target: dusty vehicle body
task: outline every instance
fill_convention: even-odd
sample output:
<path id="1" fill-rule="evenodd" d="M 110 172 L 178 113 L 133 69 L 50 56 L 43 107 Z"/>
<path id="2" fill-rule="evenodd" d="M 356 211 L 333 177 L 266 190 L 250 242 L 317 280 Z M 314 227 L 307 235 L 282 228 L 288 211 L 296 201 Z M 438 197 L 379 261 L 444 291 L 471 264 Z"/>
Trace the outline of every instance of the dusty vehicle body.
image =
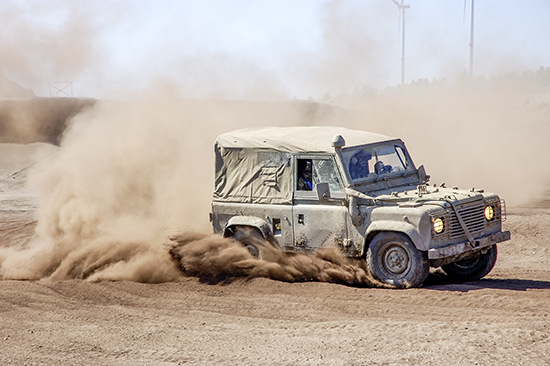
<path id="1" fill-rule="evenodd" d="M 347 256 L 366 259 L 369 272 L 379 281 L 397 288 L 421 286 L 431 267 L 439 267 L 458 280 L 474 280 L 483 277 L 493 268 L 497 254 L 496 244 L 510 239 L 510 233 L 502 230 L 502 221 L 505 214 L 505 203 L 495 194 L 474 190 L 430 186 L 423 166 L 416 168 L 402 140 L 381 135 L 335 127 L 270 127 L 240 130 L 220 135 L 215 142 L 216 167 L 211 219 L 214 231 L 228 237 L 233 236 L 247 246 L 253 255 L 260 256 L 261 249 L 253 239 L 260 237 L 288 252 L 312 251 L 320 248 L 337 247 Z"/>

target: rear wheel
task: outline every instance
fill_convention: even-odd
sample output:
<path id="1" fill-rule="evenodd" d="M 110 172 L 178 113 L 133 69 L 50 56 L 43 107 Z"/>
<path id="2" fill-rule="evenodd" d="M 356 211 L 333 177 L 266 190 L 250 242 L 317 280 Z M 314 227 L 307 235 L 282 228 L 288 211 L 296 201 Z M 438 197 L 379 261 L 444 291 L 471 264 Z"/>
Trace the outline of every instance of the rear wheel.
<path id="1" fill-rule="evenodd" d="M 476 257 L 462 260 L 442 266 L 442 269 L 453 279 L 460 282 L 475 281 L 480 279 L 487 275 L 493 268 L 497 259 L 497 246 L 493 245 L 486 253 L 483 253 Z"/>
<path id="2" fill-rule="evenodd" d="M 426 253 L 418 250 L 407 236 L 401 233 L 389 232 L 382 232 L 375 236 L 368 249 L 367 254 L 367 265 L 370 272 L 375 278 L 383 283 L 396 288 L 417 287 L 422 285 L 429 272 L 429 264 Z"/>
<path id="3" fill-rule="evenodd" d="M 232 236 L 233 239 L 239 241 L 249 252 L 254 258 L 262 259 L 264 253 L 265 243 L 266 242 L 259 230 L 253 227 L 245 226 L 237 226 Z"/>

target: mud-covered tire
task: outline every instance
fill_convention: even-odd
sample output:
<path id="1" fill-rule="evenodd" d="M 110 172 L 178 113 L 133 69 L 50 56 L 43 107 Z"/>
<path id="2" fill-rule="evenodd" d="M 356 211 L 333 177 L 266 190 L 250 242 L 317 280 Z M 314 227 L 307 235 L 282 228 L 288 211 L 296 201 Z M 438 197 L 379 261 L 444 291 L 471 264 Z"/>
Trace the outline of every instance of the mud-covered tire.
<path id="1" fill-rule="evenodd" d="M 367 266 L 372 276 L 381 282 L 394 288 L 420 287 L 429 273 L 429 262 L 427 258 L 427 253 L 419 251 L 408 237 L 404 234 L 393 232 L 383 232 L 376 235 L 370 244 L 366 254 Z"/>
<path id="2" fill-rule="evenodd" d="M 476 257 L 455 262 L 442 266 L 444 272 L 455 281 L 460 282 L 476 281 L 484 277 L 493 269 L 497 259 L 497 245 L 495 244 L 486 252 Z"/>
<path id="3" fill-rule="evenodd" d="M 249 252 L 252 256 L 258 259 L 262 259 L 264 255 L 266 242 L 260 231 L 256 228 L 247 226 L 239 226 L 235 228 L 232 237 L 233 239 L 240 242 Z"/>

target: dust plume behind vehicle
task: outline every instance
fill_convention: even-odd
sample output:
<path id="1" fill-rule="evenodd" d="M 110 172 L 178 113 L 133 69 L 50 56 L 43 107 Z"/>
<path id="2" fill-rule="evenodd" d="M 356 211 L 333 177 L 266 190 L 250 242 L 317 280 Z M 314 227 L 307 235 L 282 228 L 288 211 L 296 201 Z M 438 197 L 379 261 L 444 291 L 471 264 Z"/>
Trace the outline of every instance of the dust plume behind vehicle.
<path id="1" fill-rule="evenodd" d="M 530 94 L 514 88 L 493 88 L 487 83 L 484 88 L 469 89 L 464 86 L 394 88 L 372 95 L 359 95 L 327 104 L 301 101 L 279 102 L 255 102 L 161 99 L 122 102 L 100 101 L 71 119 L 57 151 L 33 165 L 28 178 L 29 189 L 36 197 L 36 235 L 23 249 L 10 247 L 10 241 L 3 241 L 0 253 L 0 274 L 3 279 L 82 278 L 93 280 L 130 280 L 148 282 L 171 281 L 182 276 L 164 244 L 167 237 L 180 232 L 210 232 L 208 217 L 213 177 L 213 141 L 218 134 L 237 128 L 262 125 L 338 125 L 377 132 L 404 138 L 415 157 L 415 163 L 425 165 L 434 182 L 462 186 L 466 183 L 500 193 L 510 205 L 525 205 L 541 201 L 546 195 L 549 172 L 543 161 L 548 161 L 550 154 L 545 142 L 548 131 L 549 107 L 541 93 Z"/>

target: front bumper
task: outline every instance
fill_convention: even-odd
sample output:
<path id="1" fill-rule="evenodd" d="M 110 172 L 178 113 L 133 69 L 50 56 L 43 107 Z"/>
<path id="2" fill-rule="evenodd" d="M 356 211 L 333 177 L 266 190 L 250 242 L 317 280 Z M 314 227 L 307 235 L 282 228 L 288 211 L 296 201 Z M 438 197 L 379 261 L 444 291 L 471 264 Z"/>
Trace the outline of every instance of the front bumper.
<path id="1" fill-rule="evenodd" d="M 488 248 L 497 243 L 511 239 L 510 231 L 502 231 L 487 236 L 475 239 L 473 242 L 466 242 L 454 244 L 438 248 L 433 248 L 428 250 L 428 259 L 434 260 L 460 256 L 469 252 L 474 252 L 486 248 Z"/>

